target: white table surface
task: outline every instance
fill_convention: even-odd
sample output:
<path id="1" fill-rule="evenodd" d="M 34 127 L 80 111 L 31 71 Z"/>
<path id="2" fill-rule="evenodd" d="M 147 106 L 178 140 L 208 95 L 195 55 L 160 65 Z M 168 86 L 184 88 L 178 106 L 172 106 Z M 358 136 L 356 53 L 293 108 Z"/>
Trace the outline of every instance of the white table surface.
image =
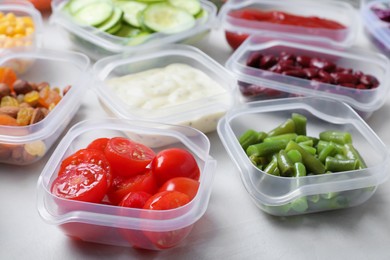
<path id="1" fill-rule="evenodd" d="M 364 204 L 354 208 L 285 218 L 273 217 L 263 212 L 254 205 L 241 182 L 238 171 L 224 149 L 216 132 L 207 135 L 211 142 L 211 155 L 218 160 L 217 172 L 208 208 L 205 214 L 196 224 L 192 232 L 182 245 L 170 250 L 160 252 L 135 250 L 131 248 L 102 245 L 71 240 L 56 227 L 45 223 L 38 214 L 36 204 L 36 184 L 40 173 L 54 148 L 41 160 L 34 165 L 23 167 L 0 164 L 0 259 L 141 259 L 324 259 L 390 259 L 390 181 L 380 185 L 375 194 Z M 197 44 L 198 47 L 223 64 L 231 53 L 221 31 L 213 31 L 210 36 Z M 374 113 L 367 121 L 386 145 L 390 147 L 390 123 L 389 118 L 390 100 L 388 97 L 385 105 Z M 83 119 L 106 117 L 105 113 L 100 107 L 94 94 L 91 90 L 70 126 Z M 55 29 L 46 23 L 44 36 L 45 46 L 57 49 L 70 48 L 70 43 Z M 372 48 L 361 30 L 356 46 L 366 48 Z"/>

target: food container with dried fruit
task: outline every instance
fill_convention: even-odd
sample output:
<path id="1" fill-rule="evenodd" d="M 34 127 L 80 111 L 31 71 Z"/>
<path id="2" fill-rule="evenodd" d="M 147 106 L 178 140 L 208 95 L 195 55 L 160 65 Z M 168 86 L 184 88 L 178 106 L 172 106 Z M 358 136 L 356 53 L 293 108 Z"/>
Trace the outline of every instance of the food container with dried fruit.
<path id="1" fill-rule="evenodd" d="M 318 1 L 296 0 L 280 0 L 276 1 L 270 0 L 231 0 L 223 5 L 218 15 L 219 25 L 225 32 L 226 39 L 230 46 L 235 49 L 250 35 L 258 34 L 263 35 L 265 39 L 271 40 L 281 36 L 288 37 L 300 42 L 309 42 L 314 45 L 330 45 L 336 48 L 343 48 L 351 46 L 354 42 L 356 38 L 358 17 L 355 9 L 349 3 L 338 1 Z"/>
<path id="2" fill-rule="evenodd" d="M 198 49 L 192 46 L 173 44 L 149 50 L 140 51 L 135 54 L 131 53 L 119 54 L 104 58 L 96 62 L 93 67 L 93 73 L 97 80 L 94 85 L 100 101 L 107 113 L 116 117 L 126 119 L 134 119 L 156 121 L 174 124 L 191 126 L 205 133 L 215 130 L 218 121 L 223 115 L 235 102 L 232 93 L 236 86 L 234 79 L 225 68 Z"/>
<path id="3" fill-rule="evenodd" d="M 40 13 L 34 7 L 31 3 L 20 0 L 9 1 L 11 0 L 0 0 L 0 55 L 7 50 L 27 50 L 32 49 L 41 45 L 42 23 L 42 18 Z"/>
<path id="4" fill-rule="evenodd" d="M 367 0 L 362 2 L 360 11 L 363 23 L 366 30 L 367 34 L 376 47 L 388 56 L 390 56 L 390 0 L 379 0 L 373 1 Z"/>
<path id="5" fill-rule="evenodd" d="M 389 88 L 390 62 L 388 58 L 381 54 L 353 48 L 343 51 L 335 50 L 327 48 L 286 41 L 268 41 L 264 42 L 262 37 L 255 35 L 247 39 L 226 62 L 226 67 L 235 74 L 239 83 L 239 88 L 244 101 L 253 100 L 260 100 L 274 98 L 281 98 L 300 95 L 309 96 L 319 96 L 332 98 L 345 102 L 350 105 L 365 118 L 369 117 L 372 113 L 383 105 L 388 94 Z"/>
<path id="6" fill-rule="evenodd" d="M 206 135 L 190 127 L 170 125 L 159 123 L 133 120 L 113 119 L 98 119 L 80 122 L 71 128 L 61 141 L 47 163 L 38 180 L 38 209 L 41 216 L 47 223 L 57 226 L 67 235 L 72 238 L 96 243 L 155 250 L 161 250 L 178 246 L 184 242 L 193 229 L 197 229 L 196 223 L 204 214 L 207 208 L 212 188 L 213 179 L 216 172 L 216 161 L 209 155 L 210 143 Z M 165 201 L 169 210 L 162 208 L 156 209 L 127 207 L 105 203 L 96 203 L 67 198 L 67 199 L 54 195 L 51 191 L 58 174 L 62 167 L 62 161 L 79 150 L 88 146 L 97 139 L 127 138 L 129 136 L 138 137 L 137 149 L 148 149 L 148 154 L 161 151 L 173 147 L 186 150 L 193 155 L 199 170 L 199 186 L 195 196 L 191 201 L 178 207 L 170 207 L 178 203 L 174 201 Z M 171 145 L 164 145 L 167 139 L 171 140 Z M 81 162 L 87 162 L 88 158 L 84 157 Z M 150 180 L 142 186 L 151 185 Z M 136 159 L 135 164 L 143 161 Z M 93 152 L 101 152 L 93 148 Z M 150 148 L 145 148 L 146 144 Z M 68 174 L 64 172 L 62 176 Z"/>
<path id="7" fill-rule="evenodd" d="M 318 97 L 299 97 L 294 98 L 260 101 L 243 104 L 230 110 L 218 125 L 218 133 L 224 146 L 240 171 L 240 175 L 245 187 L 256 205 L 261 209 L 269 214 L 279 216 L 297 215 L 353 207 L 366 202 L 375 192 L 377 187 L 388 179 L 388 173 L 390 160 L 388 148 L 375 133 L 350 106 L 337 100 Z M 272 161 L 276 161 L 274 168 L 268 167 L 267 156 L 272 156 Z M 347 162 L 351 164 L 347 169 Z"/>
<path id="8" fill-rule="evenodd" d="M 43 157 L 60 135 L 77 111 L 81 103 L 81 99 L 86 90 L 86 85 L 89 80 L 88 71 L 90 61 L 84 54 L 67 51 L 59 51 L 40 49 L 40 50 L 20 52 L 10 52 L 0 57 L 0 163 L 23 165 L 34 163 Z M 20 72 L 13 69 L 14 65 L 19 63 L 26 64 L 32 64 L 27 71 Z M 64 73 L 68 77 L 63 77 Z"/>
<path id="9" fill-rule="evenodd" d="M 95 60 L 110 55 L 126 52 L 136 52 L 140 50 L 169 43 L 184 43 L 191 44 L 206 36 L 212 27 L 216 16 L 217 9 L 213 3 L 205 0 L 199 0 L 183 1 L 124 1 L 102 0 L 87 1 L 81 0 L 70 1 L 66 0 L 53 0 L 51 22 L 63 30 L 65 37 L 69 37 L 75 47 Z"/>

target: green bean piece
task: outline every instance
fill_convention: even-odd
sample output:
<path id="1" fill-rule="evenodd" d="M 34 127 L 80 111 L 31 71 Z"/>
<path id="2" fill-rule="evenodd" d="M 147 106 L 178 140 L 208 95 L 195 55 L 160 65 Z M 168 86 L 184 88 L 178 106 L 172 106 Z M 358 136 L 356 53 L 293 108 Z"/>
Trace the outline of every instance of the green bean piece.
<path id="1" fill-rule="evenodd" d="M 330 142 L 329 141 L 319 140 L 318 144 L 317 142 L 317 147 L 318 153 L 321 153 L 322 150 L 329 145 Z M 342 153 L 343 151 L 343 146 L 334 142 L 332 142 L 334 145 L 335 149 L 335 153 L 338 154 Z"/>
<path id="2" fill-rule="evenodd" d="M 317 203 L 320 199 L 320 195 L 319 194 L 315 194 L 313 195 L 307 196 L 307 200 L 308 200 L 313 203 Z"/>
<path id="3" fill-rule="evenodd" d="M 313 147 L 313 140 L 305 140 L 307 141 L 297 142 L 297 143 L 301 144 L 299 145 L 304 145 L 308 146 Z"/>
<path id="4" fill-rule="evenodd" d="M 308 209 L 308 205 L 306 197 L 304 196 L 305 197 L 301 197 L 291 202 L 291 208 L 297 212 L 301 212 L 300 213 L 304 212 Z"/>
<path id="5" fill-rule="evenodd" d="M 264 132 L 258 132 L 252 129 L 250 129 L 245 132 L 239 137 L 239 142 L 243 149 L 246 150 L 248 146 L 254 144 L 262 142 L 262 140 L 268 135 Z"/>
<path id="6" fill-rule="evenodd" d="M 325 193 L 320 195 L 322 197 L 320 198 L 327 199 L 331 199 L 335 197 L 340 193 L 337 192 L 327 192 L 329 193 Z"/>
<path id="7" fill-rule="evenodd" d="M 292 120 L 294 121 L 295 125 L 295 132 L 299 135 L 306 135 L 306 130 L 307 118 L 304 116 L 298 113 L 292 113 Z"/>
<path id="8" fill-rule="evenodd" d="M 333 172 L 337 172 L 354 170 L 357 169 L 358 165 L 358 160 L 350 159 L 343 160 L 328 156 L 325 161 L 325 166 L 326 170 Z"/>
<path id="9" fill-rule="evenodd" d="M 293 133 L 286 133 L 288 134 L 284 134 L 273 136 L 269 136 L 264 139 L 263 142 L 266 142 L 278 140 L 282 140 L 286 141 L 287 144 L 290 140 L 294 140 L 297 136 L 297 134 Z"/>
<path id="10" fill-rule="evenodd" d="M 277 155 L 277 164 L 280 171 L 281 176 L 288 177 L 289 177 L 293 176 L 294 172 L 294 165 L 288 156 L 285 150 L 280 150 L 278 154 Z"/>
<path id="11" fill-rule="evenodd" d="M 302 162 L 302 157 L 301 153 L 297 150 L 293 150 L 295 149 L 289 151 L 288 150 L 287 155 L 293 163 L 300 162 Z"/>
<path id="12" fill-rule="evenodd" d="M 267 158 L 263 157 L 261 157 L 254 155 L 250 155 L 252 156 L 249 156 L 250 161 L 256 166 L 260 168 L 261 169 L 262 167 L 260 166 L 266 165 L 268 162 Z"/>
<path id="13" fill-rule="evenodd" d="M 328 156 L 332 156 L 334 155 L 336 151 L 335 144 L 333 142 L 329 142 L 328 145 L 321 150 L 318 155 L 318 159 L 323 163 L 325 162 L 325 160 Z"/>
<path id="14" fill-rule="evenodd" d="M 300 142 L 304 142 L 310 140 L 311 140 L 311 138 L 305 135 L 298 135 L 295 140 L 295 142 L 300 143 Z"/>
<path id="15" fill-rule="evenodd" d="M 367 166 L 365 162 L 359 153 L 354 147 L 352 144 L 345 144 L 343 148 L 343 154 L 349 159 L 354 159 L 358 161 L 358 168 L 360 169 L 367 168 Z"/>
<path id="16" fill-rule="evenodd" d="M 301 153 L 302 157 L 302 160 L 305 166 L 308 171 L 314 174 L 321 174 L 325 173 L 325 166 L 314 156 L 308 152 L 298 144 L 294 141 L 290 141 L 287 145 L 286 148 L 286 152 L 290 151 L 291 150 L 296 150 Z"/>
<path id="17" fill-rule="evenodd" d="M 350 133 L 348 132 L 339 131 L 333 130 L 328 130 L 330 131 L 326 131 L 322 132 L 319 134 L 320 140 L 328 141 L 332 141 L 339 144 L 343 145 L 347 143 L 352 143 L 352 137 Z"/>
<path id="18" fill-rule="evenodd" d="M 247 148 L 246 152 L 248 156 L 255 155 L 260 157 L 264 157 L 273 155 L 273 154 L 278 152 L 286 147 L 287 143 L 286 141 L 282 140 L 278 140 L 276 141 L 272 141 L 251 145 Z"/>
<path id="19" fill-rule="evenodd" d="M 272 175 L 276 176 L 280 176 L 280 172 L 279 168 L 276 167 L 271 174 Z"/>
<path id="20" fill-rule="evenodd" d="M 341 154 L 337 153 L 339 154 L 335 154 L 333 157 L 337 158 L 335 159 L 339 159 L 343 160 L 348 159 L 345 155 Z"/>
<path id="21" fill-rule="evenodd" d="M 299 177 L 306 176 L 306 168 L 303 163 L 299 162 L 295 162 L 297 163 L 294 163 L 294 177 Z"/>
<path id="22" fill-rule="evenodd" d="M 278 169 L 278 167 L 277 158 L 275 154 L 272 158 L 272 159 L 264 169 L 264 173 L 265 172 L 269 174 L 274 175 L 275 173 L 275 169 L 279 170 Z M 278 177 L 280 174 L 279 172 L 279 174 Z"/>
<path id="23" fill-rule="evenodd" d="M 317 152 L 316 148 L 306 145 L 299 143 L 298 145 L 300 146 L 308 152 L 313 155 L 316 155 L 317 153 Z"/>
<path id="24" fill-rule="evenodd" d="M 290 118 L 284 122 L 269 132 L 268 131 L 268 136 L 275 136 L 288 133 L 295 133 L 295 125 L 294 121 Z"/>

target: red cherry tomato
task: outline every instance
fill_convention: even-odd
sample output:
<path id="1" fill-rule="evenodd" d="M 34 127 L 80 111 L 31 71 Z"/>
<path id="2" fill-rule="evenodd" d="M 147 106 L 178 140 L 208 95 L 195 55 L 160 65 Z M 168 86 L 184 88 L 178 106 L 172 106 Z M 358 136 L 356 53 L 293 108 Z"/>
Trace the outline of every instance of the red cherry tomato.
<path id="1" fill-rule="evenodd" d="M 141 191 L 137 191 L 139 192 L 131 192 L 124 196 L 120 203 L 118 205 L 123 207 L 136 208 L 143 208 L 146 202 L 152 195 L 148 193 Z"/>
<path id="2" fill-rule="evenodd" d="M 109 138 L 98 138 L 91 142 L 87 147 L 87 149 L 94 149 L 99 150 L 103 152 L 104 152 L 105 149 L 109 140 Z"/>
<path id="3" fill-rule="evenodd" d="M 66 168 L 83 163 L 87 163 L 96 164 L 103 168 L 105 170 L 107 183 L 107 187 L 110 187 L 112 182 L 112 172 L 110 164 L 106 158 L 103 152 L 102 152 L 98 150 L 88 149 L 82 149 L 80 150 L 79 150 L 62 161 L 58 175 L 62 175 L 66 170 Z"/>
<path id="4" fill-rule="evenodd" d="M 153 150 L 143 144 L 137 143 L 129 139 L 121 137 L 114 137 L 109 140 L 105 149 L 105 153 L 106 157 L 110 163 L 113 171 L 114 176 L 119 176 L 128 177 L 136 175 L 144 171 L 146 167 L 152 160 L 156 156 Z"/>
<path id="5" fill-rule="evenodd" d="M 170 179 L 176 177 L 187 177 L 195 180 L 199 180 L 200 172 L 199 168 L 196 161 L 194 157 L 191 153 L 186 150 L 178 148 L 171 148 L 160 151 L 153 160 L 151 164 L 151 168 L 159 183 L 161 185 Z"/>
<path id="6" fill-rule="evenodd" d="M 51 9 L 51 0 L 29 0 L 35 7 L 36 8 L 41 11 L 47 11 Z"/>
<path id="7" fill-rule="evenodd" d="M 157 182 L 154 176 L 150 170 L 149 170 L 144 173 L 129 177 L 130 178 L 117 177 L 115 178 L 111 187 L 107 193 L 107 196 L 110 202 L 116 205 L 122 200 L 124 196 L 131 192 L 141 191 L 146 192 L 150 194 L 153 194 L 157 192 L 158 188 Z"/>
<path id="8" fill-rule="evenodd" d="M 65 169 L 62 175 L 59 175 L 54 181 L 51 188 L 51 191 L 55 196 L 68 199 L 81 201 L 98 203 L 102 200 L 105 195 L 107 191 L 107 186 L 106 171 L 100 166 L 96 164 L 88 163 L 82 163 L 75 165 L 71 165 Z"/>
<path id="9" fill-rule="evenodd" d="M 167 181 L 160 187 L 159 192 L 164 191 L 178 191 L 188 195 L 191 201 L 196 195 L 199 187 L 199 182 L 193 179 L 185 177 L 177 177 L 171 179 Z"/>
<path id="10" fill-rule="evenodd" d="M 230 32 L 225 32 L 225 35 L 227 42 L 232 49 L 235 50 L 247 39 L 249 35 L 247 34 L 236 33 Z"/>

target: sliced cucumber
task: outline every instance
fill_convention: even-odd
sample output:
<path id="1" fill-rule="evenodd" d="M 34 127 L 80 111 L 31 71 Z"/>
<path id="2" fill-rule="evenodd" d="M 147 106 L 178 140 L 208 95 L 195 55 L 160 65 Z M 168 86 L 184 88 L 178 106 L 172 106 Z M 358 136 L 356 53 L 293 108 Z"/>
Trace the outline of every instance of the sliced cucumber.
<path id="1" fill-rule="evenodd" d="M 150 4 L 142 13 L 142 23 L 147 27 L 157 32 L 170 33 L 168 34 L 176 33 L 187 30 L 191 28 L 195 25 L 195 18 L 189 13 L 184 10 L 170 5 L 166 3 L 157 3 L 155 4 Z"/>
<path id="2" fill-rule="evenodd" d="M 144 10 L 147 6 L 147 4 L 141 2 L 131 1 L 118 1 L 114 3 L 121 8 L 124 13 L 123 17 L 124 21 L 131 25 L 136 27 L 140 27 L 140 23 L 137 17 L 137 14 Z"/>
<path id="3" fill-rule="evenodd" d="M 124 23 L 123 23 L 119 31 L 116 32 L 115 35 L 121 37 L 133 37 L 141 33 L 141 30 L 138 28 L 133 27 Z"/>
<path id="4" fill-rule="evenodd" d="M 138 2 L 149 3 L 155 3 L 160 2 L 164 2 L 167 0 L 134 0 Z"/>
<path id="5" fill-rule="evenodd" d="M 99 2 L 109 2 L 109 0 L 71 0 L 66 4 L 66 8 L 68 9 L 71 14 L 75 14 L 76 13 L 83 8 L 88 5 L 92 3 Z"/>
<path id="6" fill-rule="evenodd" d="M 103 23 L 96 27 L 100 30 L 110 32 L 108 31 L 119 23 L 120 24 L 122 19 L 123 14 L 122 10 L 118 7 L 114 7 L 114 9 L 111 16 Z M 115 32 L 119 30 L 120 29 L 120 25 L 119 27 L 118 30 L 115 31 Z"/>
<path id="7" fill-rule="evenodd" d="M 167 2 L 176 7 L 184 9 L 186 11 L 194 16 L 200 12 L 202 8 L 200 3 L 199 0 L 167 0 L 169 1 Z"/>
<path id="8" fill-rule="evenodd" d="M 108 19 L 110 18 L 114 11 L 114 7 L 112 4 L 102 1 L 97 1 L 97 2 L 86 5 L 73 15 L 74 19 L 78 22 L 84 24 L 93 26 L 97 26 L 103 23 Z"/>
<path id="9" fill-rule="evenodd" d="M 138 45 L 143 43 L 149 38 L 151 33 L 142 31 L 142 32 L 133 37 L 129 38 L 128 42 L 127 43 L 128 46 L 133 46 Z"/>
<path id="10" fill-rule="evenodd" d="M 119 21 L 110 28 L 105 31 L 110 34 L 114 34 L 118 32 L 121 28 L 122 27 L 122 23 L 123 22 Z"/>

